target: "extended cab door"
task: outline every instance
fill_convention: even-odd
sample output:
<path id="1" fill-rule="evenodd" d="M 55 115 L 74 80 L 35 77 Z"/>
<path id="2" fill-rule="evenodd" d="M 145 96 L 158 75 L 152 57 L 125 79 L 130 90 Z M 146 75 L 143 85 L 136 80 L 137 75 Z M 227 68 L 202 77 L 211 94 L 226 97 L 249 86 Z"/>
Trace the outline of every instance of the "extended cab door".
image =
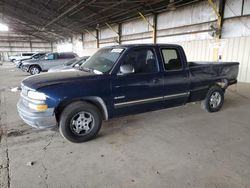
<path id="1" fill-rule="evenodd" d="M 185 103 L 189 96 L 189 73 L 185 66 L 186 61 L 186 57 L 182 57 L 185 55 L 181 53 L 182 51 L 177 47 L 168 47 L 164 48 L 160 48 L 160 53 L 161 55 L 164 72 L 164 102 L 167 107 L 176 106 L 185 104 Z"/>
<path id="2" fill-rule="evenodd" d="M 156 54 L 154 48 L 135 48 L 129 50 L 124 56 L 117 73 L 112 80 L 112 88 L 114 111 L 114 115 L 122 115 L 147 111 L 160 107 L 163 99 L 163 74 L 159 70 L 159 66 Z"/>

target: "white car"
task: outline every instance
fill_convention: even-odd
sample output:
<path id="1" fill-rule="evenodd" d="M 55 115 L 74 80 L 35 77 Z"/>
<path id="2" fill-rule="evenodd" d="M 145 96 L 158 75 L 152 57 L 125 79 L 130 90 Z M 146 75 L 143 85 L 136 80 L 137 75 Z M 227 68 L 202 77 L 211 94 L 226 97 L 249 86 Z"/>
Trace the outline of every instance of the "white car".
<path id="1" fill-rule="evenodd" d="M 19 53 L 15 55 L 11 56 L 9 56 L 9 60 L 13 62 L 16 60 L 28 59 L 29 58 L 36 53 L 34 52 L 25 52 L 23 53 Z"/>

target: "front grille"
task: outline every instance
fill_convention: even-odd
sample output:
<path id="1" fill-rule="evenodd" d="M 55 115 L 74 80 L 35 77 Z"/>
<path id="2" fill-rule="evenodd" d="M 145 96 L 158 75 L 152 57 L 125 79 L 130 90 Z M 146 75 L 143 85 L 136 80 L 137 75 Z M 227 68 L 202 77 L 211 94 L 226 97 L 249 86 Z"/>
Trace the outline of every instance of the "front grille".
<path id="1" fill-rule="evenodd" d="M 29 101 L 25 98 L 23 98 L 21 99 L 24 105 L 27 106 L 28 106 Z"/>

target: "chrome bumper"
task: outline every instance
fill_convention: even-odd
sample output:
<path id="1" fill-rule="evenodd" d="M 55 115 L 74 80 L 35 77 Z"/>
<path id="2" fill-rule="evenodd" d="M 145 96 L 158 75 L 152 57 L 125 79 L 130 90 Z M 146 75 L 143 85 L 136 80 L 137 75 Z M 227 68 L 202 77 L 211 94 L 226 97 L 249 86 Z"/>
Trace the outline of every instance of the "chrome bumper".
<path id="1" fill-rule="evenodd" d="M 17 104 L 17 108 L 19 115 L 23 120 L 26 123 L 31 126 L 35 128 L 41 129 L 48 128 L 54 128 L 57 124 L 57 123 L 54 112 L 54 108 L 50 108 L 45 111 L 39 112 L 32 110 L 25 105 L 24 104 L 22 100 L 23 99 L 20 99 Z"/>

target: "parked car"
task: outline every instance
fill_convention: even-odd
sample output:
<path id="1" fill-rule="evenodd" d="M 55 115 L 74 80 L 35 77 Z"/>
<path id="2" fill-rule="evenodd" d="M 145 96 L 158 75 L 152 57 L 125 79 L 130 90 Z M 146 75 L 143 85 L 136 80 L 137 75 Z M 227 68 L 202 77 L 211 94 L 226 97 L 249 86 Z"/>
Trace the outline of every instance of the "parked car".
<path id="1" fill-rule="evenodd" d="M 73 58 L 79 57 L 74 53 L 69 52 L 65 53 L 60 53 L 54 52 L 56 53 L 49 53 L 44 56 L 44 57 L 37 60 L 28 60 L 22 63 L 21 69 L 26 72 L 29 72 L 31 75 L 38 74 L 41 72 L 45 72 L 49 70 L 51 68 L 55 66 L 62 65 L 70 59 L 75 59 Z"/>
<path id="2" fill-rule="evenodd" d="M 183 48 L 178 45 L 158 44 L 160 45 L 142 45 L 122 45 L 102 48 L 87 60 L 78 70 L 61 72 L 47 73 L 27 78 L 22 81 L 21 88 L 21 97 L 17 105 L 17 108 L 20 116 L 28 125 L 38 128 L 52 128 L 58 125 L 61 135 L 72 142 L 82 142 L 87 141 L 95 137 L 101 128 L 102 120 L 107 120 L 117 116 L 121 116 L 183 105 L 190 102 L 201 101 L 202 107 L 209 112 L 216 112 L 220 110 L 224 101 L 224 94 L 227 87 L 237 82 L 239 63 L 235 62 L 187 62 Z"/>
<path id="3" fill-rule="evenodd" d="M 33 54 L 34 56 L 35 52 L 25 52 L 23 53 L 19 53 L 15 55 L 11 56 L 9 56 L 9 60 L 13 62 L 16 60 L 20 60 L 30 58 Z"/>
<path id="4" fill-rule="evenodd" d="M 48 72 L 55 72 L 65 70 L 69 70 L 73 68 L 77 68 L 81 66 L 89 57 L 90 56 L 83 56 L 85 57 L 77 58 L 73 59 L 67 62 L 62 65 L 56 66 L 49 69 Z"/>
<path id="5" fill-rule="evenodd" d="M 46 53 L 44 52 L 40 52 L 42 53 L 36 53 L 33 55 L 31 57 L 19 60 L 14 60 L 14 63 L 17 68 L 21 68 L 19 67 L 21 66 L 23 61 L 30 60 L 36 60 L 44 56 L 45 56 Z"/>

